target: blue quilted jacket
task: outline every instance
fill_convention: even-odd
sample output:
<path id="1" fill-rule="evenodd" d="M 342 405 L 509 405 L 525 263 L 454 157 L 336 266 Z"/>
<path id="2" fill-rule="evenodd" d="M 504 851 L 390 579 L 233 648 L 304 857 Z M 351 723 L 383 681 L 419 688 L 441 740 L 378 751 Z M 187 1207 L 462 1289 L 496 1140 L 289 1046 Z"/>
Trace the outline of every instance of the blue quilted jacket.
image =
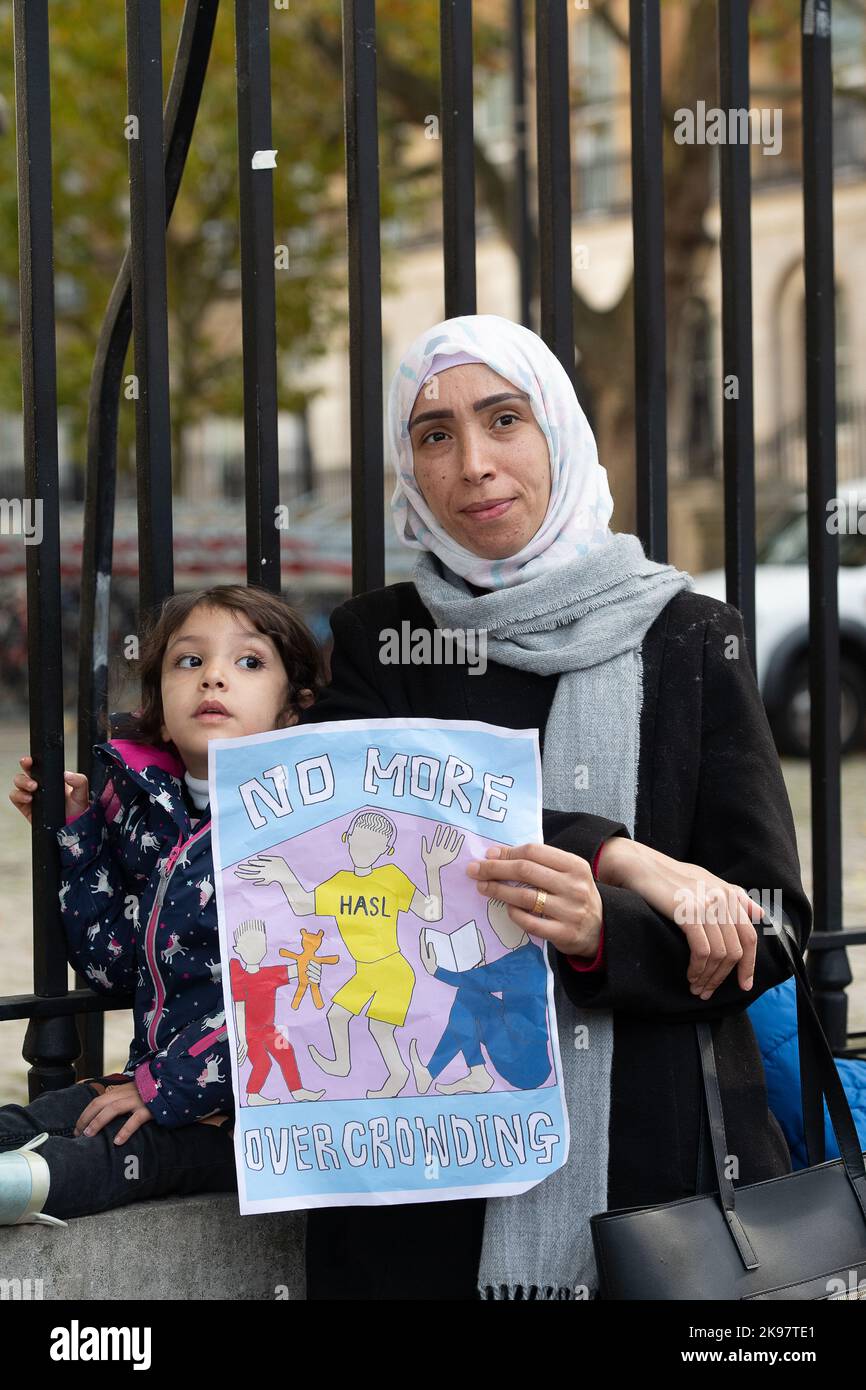
<path id="1" fill-rule="evenodd" d="M 221 974 L 209 807 L 193 830 L 182 791 L 184 766 L 170 751 L 126 740 L 114 740 L 94 746 L 94 786 L 103 784 L 88 810 L 58 831 L 62 878 L 60 900 L 70 962 L 87 977 L 98 993 L 133 993 L 134 1034 L 125 1071 L 135 1082 L 155 1121 L 167 1126 L 180 1126 L 212 1113 L 234 1113 Z"/>
<path id="2" fill-rule="evenodd" d="M 801 1097 L 795 981 L 792 977 L 767 991 L 749 1007 L 748 1014 L 759 1043 L 766 1075 L 769 1105 L 783 1130 L 789 1146 L 794 1170 L 807 1167 Z M 839 1058 L 835 1061 L 851 1109 L 862 1148 L 866 1151 L 866 1060 Z M 839 1152 L 825 1102 L 825 1160 L 839 1158 Z"/>

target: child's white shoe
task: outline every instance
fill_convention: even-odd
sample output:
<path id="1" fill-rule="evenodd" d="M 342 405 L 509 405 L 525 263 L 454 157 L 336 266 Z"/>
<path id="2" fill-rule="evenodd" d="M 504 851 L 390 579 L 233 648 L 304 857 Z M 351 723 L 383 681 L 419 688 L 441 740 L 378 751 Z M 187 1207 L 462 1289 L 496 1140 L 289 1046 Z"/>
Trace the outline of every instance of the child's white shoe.
<path id="1" fill-rule="evenodd" d="M 34 1150 L 49 1137 L 46 1131 L 15 1150 L 0 1152 L 0 1226 L 20 1224 L 46 1224 L 65 1226 L 66 1222 L 42 1212 L 42 1208 L 47 1197 L 50 1183 L 50 1171 L 46 1160 Z"/>

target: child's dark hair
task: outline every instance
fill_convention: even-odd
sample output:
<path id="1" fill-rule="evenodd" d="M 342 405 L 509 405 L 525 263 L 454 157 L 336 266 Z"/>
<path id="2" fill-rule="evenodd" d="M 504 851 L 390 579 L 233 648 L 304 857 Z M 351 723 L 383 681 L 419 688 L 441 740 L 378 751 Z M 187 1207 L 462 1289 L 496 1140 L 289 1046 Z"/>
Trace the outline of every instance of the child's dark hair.
<path id="1" fill-rule="evenodd" d="M 141 684 L 141 697 L 135 717 L 123 731 L 124 738 L 170 748 L 160 736 L 164 720 L 161 685 L 164 653 L 173 635 L 197 605 L 226 608 L 246 615 L 257 630 L 272 639 L 288 677 L 289 693 L 285 712 L 302 710 L 296 696 L 307 688 L 316 700 L 324 684 L 324 668 L 321 652 L 314 636 L 296 610 L 281 596 L 259 586 L 238 584 L 225 584 L 174 595 L 165 600 L 159 612 L 146 628 L 140 641 L 138 671 Z"/>

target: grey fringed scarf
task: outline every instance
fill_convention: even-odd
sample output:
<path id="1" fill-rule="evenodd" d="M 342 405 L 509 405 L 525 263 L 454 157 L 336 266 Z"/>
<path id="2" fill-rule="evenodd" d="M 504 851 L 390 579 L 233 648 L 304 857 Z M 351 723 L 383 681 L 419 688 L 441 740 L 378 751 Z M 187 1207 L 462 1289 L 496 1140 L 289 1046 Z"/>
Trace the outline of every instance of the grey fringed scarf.
<path id="1" fill-rule="evenodd" d="M 589 812 L 623 822 L 632 835 L 634 828 L 642 689 L 640 646 L 647 629 L 677 591 L 694 584 L 689 574 L 648 560 L 637 536 L 613 533 L 609 542 L 536 578 L 476 596 L 467 583 L 427 551 L 421 554 L 413 576 L 420 598 L 440 627 L 486 630 L 489 660 L 540 674 L 561 673 L 547 721 L 542 764 L 543 804 L 547 809 Z M 607 1209 L 608 1132 L 613 1035 L 611 1012 L 575 1008 L 553 971 L 563 1088 L 571 1135 L 569 1158 L 561 1169 L 523 1195 L 488 1199 L 478 1287 L 482 1297 L 564 1299 L 593 1297 L 599 1287 L 588 1218 Z"/>

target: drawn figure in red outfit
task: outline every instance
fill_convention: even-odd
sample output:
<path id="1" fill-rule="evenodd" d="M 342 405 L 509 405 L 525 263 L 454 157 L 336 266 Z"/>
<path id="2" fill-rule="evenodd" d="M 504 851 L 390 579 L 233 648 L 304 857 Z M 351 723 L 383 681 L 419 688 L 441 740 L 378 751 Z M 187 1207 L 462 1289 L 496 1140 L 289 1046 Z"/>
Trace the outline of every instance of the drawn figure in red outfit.
<path id="1" fill-rule="evenodd" d="M 291 961 L 285 965 L 261 966 L 267 951 L 266 925 L 261 919 L 250 919 L 239 924 L 234 935 L 234 946 L 239 958 L 230 960 L 230 981 L 239 1041 L 238 1066 L 248 1057 L 253 1065 L 246 1084 L 248 1105 L 275 1104 L 279 1102 L 264 1095 L 263 1090 L 274 1060 L 278 1064 L 294 1101 L 318 1101 L 324 1094 L 324 1090 L 313 1091 L 303 1087 L 297 1066 L 294 1050 L 285 1035 L 275 1026 L 275 997 L 277 989 L 296 980 L 298 975 L 297 962 Z M 318 982 L 321 968 L 315 961 L 307 966 L 310 980 Z"/>

